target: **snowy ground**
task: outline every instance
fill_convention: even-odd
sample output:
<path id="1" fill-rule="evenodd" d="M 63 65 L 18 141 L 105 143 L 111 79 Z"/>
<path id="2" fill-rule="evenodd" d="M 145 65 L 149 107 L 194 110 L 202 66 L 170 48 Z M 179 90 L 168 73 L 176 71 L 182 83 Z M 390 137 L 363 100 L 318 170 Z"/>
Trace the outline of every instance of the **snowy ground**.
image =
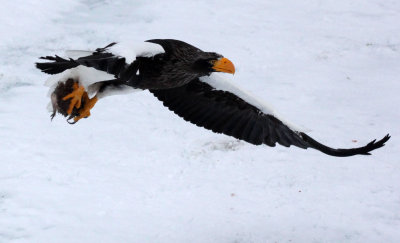
<path id="1" fill-rule="evenodd" d="M 259 1 L 168 1 L 94 0 L 34 1 L 1 1 L 0 22 L 0 242 L 400 242 L 400 125 L 399 99 L 400 83 L 400 2 L 395 0 Z M 96 105 L 90 118 L 71 126 L 58 116 L 51 123 L 45 107 L 48 101 L 43 83 L 47 77 L 33 68 L 38 56 L 60 53 L 65 49 L 92 49 L 126 38 L 140 41 L 152 38 L 174 38 L 184 40 L 205 50 L 219 52 L 233 61 L 238 69 L 232 80 L 270 103 L 287 119 L 310 130 L 309 134 L 327 144 L 337 147 L 361 146 L 373 138 L 380 138 L 389 132 L 393 137 L 384 148 L 374 151 L 373 155 L 344 158 L 329 157 L 317 151 L 294 148 L 255 146 L 221 135 L 215 134 L 187 123 L 169 111 L 147 92 L 104 99 Z"/>

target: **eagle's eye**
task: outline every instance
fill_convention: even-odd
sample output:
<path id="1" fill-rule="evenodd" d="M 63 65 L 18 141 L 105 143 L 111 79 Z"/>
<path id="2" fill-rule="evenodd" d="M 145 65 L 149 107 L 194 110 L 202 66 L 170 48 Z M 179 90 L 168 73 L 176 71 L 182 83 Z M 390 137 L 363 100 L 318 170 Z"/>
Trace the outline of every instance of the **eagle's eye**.
<path id="1" fill-rule="evenodd" d="M 195 72 L 204 73 L 209 73 L 214 71 L 213 68 L 214 63 L 217 61 L 216 59 L 208 58 L 204 59 L 197 59 L 194 63 L 192 67 Z"/>

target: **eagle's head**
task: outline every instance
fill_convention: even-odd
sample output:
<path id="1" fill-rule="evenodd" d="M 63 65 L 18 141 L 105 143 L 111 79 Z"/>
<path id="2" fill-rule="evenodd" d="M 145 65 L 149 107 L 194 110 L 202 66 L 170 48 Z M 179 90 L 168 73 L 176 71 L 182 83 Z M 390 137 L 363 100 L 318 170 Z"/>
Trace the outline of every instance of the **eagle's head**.
<path id="1" fill-rule="evenodd" d="M 202 76 L 206 75 L 210 75 L 213 72 L 223 72 L 233 74 L 235 73 L 235 68 L 232 62 L 228 59 L 219 54 L 212 52 L 203 52 L 193 63 L 191 68 L 193 71 L 198 73 Z"/>
<path id="2" fill-rule="evenodd" d="M 142 60 L 142 63 L 146 63 L 142 67 L 141 73 L 147 77 L 145 78 L 156 79 L 160 83 L 167 83 L 172 84 L 172 82 L 177 82 L 177 84 L 172 86 L 179 86 L 201 76 L 207 76 L 214 72 L 223 72 L 233 74 L 235 73 L 235 67 L 231 61 L 220 54 L 213 52 L 205 52 L 189 44 L 178 40 L 164 39 L 147 40 L 147 41 L 161 45 L 165 51 L 165 53 L 155 55 L 151 60 Z M 166 81 L 161 81 L 160 79 L 164 79 Z"/>

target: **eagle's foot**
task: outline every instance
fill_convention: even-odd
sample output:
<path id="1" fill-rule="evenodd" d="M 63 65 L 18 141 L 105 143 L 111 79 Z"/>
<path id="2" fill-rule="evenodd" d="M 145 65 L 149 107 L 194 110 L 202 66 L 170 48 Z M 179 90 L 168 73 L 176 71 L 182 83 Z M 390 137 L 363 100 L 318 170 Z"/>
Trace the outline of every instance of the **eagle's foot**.
<path id="1" fill-rule="evenodd" d="M 90 99 L 88 96 L 87 92 L 84 92 L 82 96 L 82 103 L 84 104 L 78 111 L 78 115 L 75 116 L 71 115 L 67 121 L 68 122 L 71 124 L 74 124 L 80 120 L 80 119 L 89 117 L 91 115 L 90 111 L 94 106 L 96 103 L 98 99 L 97 96 L 94 96 L 94 97 Z M 73 122 L 70 122 L 70 121 L 73 117 Z"/>
<path id="2" fill-rule="evenodd" d="M 77 82 L 74 82 L 72 87 L 73 89 L 73 91 L 67 95 L 62 98 L 63 101 L 67 101 L 65 100 L 71 99 L 70 102 L 67 112 L 68 115 L 71 115 L 74 108 L 75 108 L 79 109 L 81 106 L 82 97 L 83 97 L 85 93 L 87 97 L 87 93 L 85 91 L 84 87 Z"/>
<path id="3" fill-rule="evenodd" d="M 90 111 L 94 106 L 98 99 L 96 96 L 90 99 L 84 87 L 77 81 L 73 79 L 68 79 L 67 81 L 58 83 L 54 91 L 51 95 L 51 103 L 53 108 L 53 112 L 50 118 L 53 118 L 57 112 L 68 118 L 67 121 L 68 123 L 73 124 L 83 118 L 86 118 L 90 116 Z"/>

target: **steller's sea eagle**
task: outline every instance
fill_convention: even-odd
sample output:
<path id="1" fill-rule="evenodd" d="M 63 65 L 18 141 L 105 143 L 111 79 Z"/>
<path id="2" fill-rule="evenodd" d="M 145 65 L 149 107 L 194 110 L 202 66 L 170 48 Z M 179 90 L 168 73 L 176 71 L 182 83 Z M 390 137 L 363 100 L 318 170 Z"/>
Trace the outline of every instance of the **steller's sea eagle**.
<path id="1" fill-rule="evenodd" d="M 137 45 L 130 43 L 112 43 L 103 48 L 99 48 L 92 52 L 86 51 L 67 51 L 68 58 L 63 58 L 59 56 L 40 57 L 48 62 L 36 63 L 36 67 L 44 72 L 53 75 L 45 82 L 50 88 L 51 103 L 53 110 L 52 119 L 57 112 L 69 117 L 67 121 L 74 124 L 81 119 L 90 116 L 90 110 L 98 100 L 108 95 L 117 94 L 138 90 L 148 90 L 173 112 L 187 121 L 218 133 L 222 133 L 256 145 L 264 144 L 274 147 L 276 143 L 288 147 L 292 145 L 305 149 L 312 148 L 329 155 L 342 157 L 360 154 L 369 155 L 372 150 L 382 147 L 390 138 L 389 134 L 378 141 L 374 140 L 363 147 L 347 149 L 334 149 L 318 142 L 300 130 L 279 118 L 269 107 L 225 79 L 217 76 L 215 72 L 235 73 L 235 68 L 231 61 L 221 55 L 214 52 L 205 52 L 189 44 L 178 40 L 168 39 L 152 39 Z"/>

